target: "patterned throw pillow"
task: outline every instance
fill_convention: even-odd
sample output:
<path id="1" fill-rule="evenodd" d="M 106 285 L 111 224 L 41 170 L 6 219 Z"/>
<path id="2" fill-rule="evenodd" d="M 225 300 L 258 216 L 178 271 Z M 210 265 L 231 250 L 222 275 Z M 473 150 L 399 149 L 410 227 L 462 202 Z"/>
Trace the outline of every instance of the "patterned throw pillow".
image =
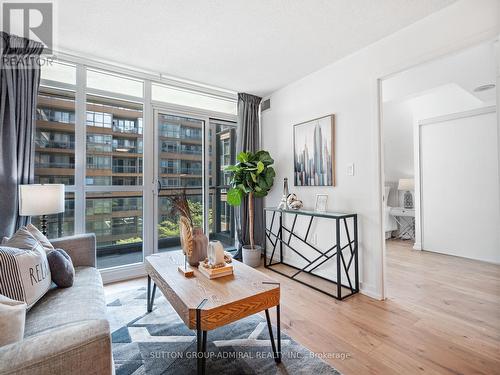
<path id="1" fill-rule="evenodd" d="M 0 294 L 18 301 L 24 301 L 29 309 L 48 291 L 51 285 L 51 276 L 46 253 L 40 243 L 31 235 L 27 229 L 21 228 L 5 243 L 0 246 Z"/>

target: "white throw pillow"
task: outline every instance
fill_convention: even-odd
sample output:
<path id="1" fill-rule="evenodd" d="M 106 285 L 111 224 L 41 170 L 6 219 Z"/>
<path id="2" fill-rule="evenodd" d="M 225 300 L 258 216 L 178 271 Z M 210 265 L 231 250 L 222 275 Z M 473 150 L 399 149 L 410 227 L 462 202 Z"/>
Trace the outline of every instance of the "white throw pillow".
<path id="1" fill-rule="evenodd" d="M 41 244 L 25 229 L 21 228 L 4 244 L 0 248 L 0 293 L 12 299 L 19 301 L 24 301 L 29 309 L 48 291 L 51 285 L 51 276 L 46 254 Z"/>
<path id="2" fill-rule="evenodd" d="M 26 303 L 10 299 L 10 298 L 0 295 L 0 347 L 2 346 L 21 341 L 24 336 L 26 310 L 27 306 Z"/>

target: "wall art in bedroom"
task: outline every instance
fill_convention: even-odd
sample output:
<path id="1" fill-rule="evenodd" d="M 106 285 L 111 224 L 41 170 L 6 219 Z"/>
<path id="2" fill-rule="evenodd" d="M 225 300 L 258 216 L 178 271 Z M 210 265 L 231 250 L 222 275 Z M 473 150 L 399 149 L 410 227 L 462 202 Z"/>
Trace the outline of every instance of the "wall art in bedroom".
<path id="1" fill-rule="evenodd" d="M 335 129 L 335 119 L 334 114 L 330 115 L 294 125 L 294 186 L 335 186 L 335 141 L 334 137 Z"/>

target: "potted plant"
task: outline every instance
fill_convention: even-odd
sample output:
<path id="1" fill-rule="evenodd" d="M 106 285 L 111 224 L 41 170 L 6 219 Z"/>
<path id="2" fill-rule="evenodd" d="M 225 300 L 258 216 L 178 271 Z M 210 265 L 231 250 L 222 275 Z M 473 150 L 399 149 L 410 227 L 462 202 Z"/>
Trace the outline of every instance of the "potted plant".
<path id="1" fill-rule="evenodd" d="M 254 237 L 254 199 L 265 197 L 273 185 L 275 172 L 272 166 L 274 162 L 268 151 L 261 150 L 254 153 L 250 152 L 241 152 L 237 157 L 238 162 L 234 165 L 228 166 L 225 170 L 231 172 L 230 188 L 227 194 L 227 203 L 233 206 L 239 206 L 246 197 L 248 200 L 248 208 L 249 236 L 250 244 L 244 244 L 242 251 L 243 253 L 243 262 L 253 267 L 259 266 L 262 247 L 255 244 Z"/>

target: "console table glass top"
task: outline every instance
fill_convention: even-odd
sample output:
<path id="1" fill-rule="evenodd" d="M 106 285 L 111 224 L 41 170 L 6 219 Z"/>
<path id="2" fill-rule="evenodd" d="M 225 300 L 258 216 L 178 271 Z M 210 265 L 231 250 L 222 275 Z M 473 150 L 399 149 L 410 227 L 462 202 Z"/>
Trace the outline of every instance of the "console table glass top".
<path id="1" fill-rule="evenodd" d="M 319 217 L 328 218 L 339 219 L 352 217 L 356 215 L 355 213 L 338 212 L 322 211 L 306 210 L 302 209 L 298 210 L 286 209 L 280 209 L 273 207 L 267 207 L 263 210 L 269 211 L 294 214 Z"/>

